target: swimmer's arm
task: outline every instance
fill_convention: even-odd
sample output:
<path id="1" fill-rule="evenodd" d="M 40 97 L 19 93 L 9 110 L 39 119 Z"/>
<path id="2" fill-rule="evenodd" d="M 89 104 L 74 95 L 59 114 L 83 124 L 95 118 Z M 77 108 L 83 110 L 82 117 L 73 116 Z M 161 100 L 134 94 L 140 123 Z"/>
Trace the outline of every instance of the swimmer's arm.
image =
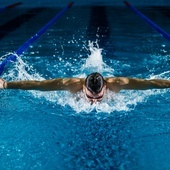
<path id="1" fill-rule="evenodd" d="M 5 81 L 4 85 L 3 83 L 4 89 L 13 89 L 30 90 L 35 90 L 48 91 L 63 90 L 67 90 L 71 92 L 76 93 L 76 92 L 81 90 L 83 86 L 84 80 L 83 78 L 57 78 L 55 79 L 46 80 L 38 81 L 33 80 L 19 81 L 15 81 L 7 82 Z"/>
<path id="2" fill-rule="evenodd" d="M 107 78 L 106 81 L 107 82 L 106 84 L 108 88 L 116 92 L 117 92 L 123 89 L 126 90 L 142 90 L 153 89 L 157 89 L 170 88 L 170 80 L 158 79 L 150 79 L 150 80 L 134 78 L 118 77 L 116 78 Z"/>

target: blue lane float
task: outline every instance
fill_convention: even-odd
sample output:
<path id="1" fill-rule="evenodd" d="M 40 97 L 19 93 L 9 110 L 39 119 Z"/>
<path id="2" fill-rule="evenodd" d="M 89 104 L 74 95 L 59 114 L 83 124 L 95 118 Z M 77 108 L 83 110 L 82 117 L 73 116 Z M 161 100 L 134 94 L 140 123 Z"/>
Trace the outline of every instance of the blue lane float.
<path id="1" fill-rule="evenodd" d="M 170 41 L 170 35 L 155 23 L 143 14 L 133 6 L 129 3 L 126 1 L 124 1 L 124 4 L 136 14 L 146 22 L 154 29 L 158 32 L 165 38 Z"/>
<path id="2" fill-rule="evenodd" d="M 18 3 L 14 3 L 4 7 L 0 8 L 0 12 L 3 12 L 8 9 L 13 8 L 22 4 L 22 2 L 16 2 Z"/>
<path id="3" fill-rule="evenodd" d="M 64 8 L 52 19 L 44 26 L 33 36 L 29 39 L 14 52 L 17 55 L 10 54 L 12 55 L 9 55 L 5 60 L 4 59 L 0 65 L 0 74 L 1 76 L 4 70 L 6 65 L 9 63 L 16 61 L 17 57 L 15 56 L 20 56 L 22 54 L 29 48 L 31 44 L 37 40 L 42 34 L 46 32 L 48 28 L 54 24 L 67 10 L 72 7 L 73 3 L 74 2 L 71 2 Z"/>

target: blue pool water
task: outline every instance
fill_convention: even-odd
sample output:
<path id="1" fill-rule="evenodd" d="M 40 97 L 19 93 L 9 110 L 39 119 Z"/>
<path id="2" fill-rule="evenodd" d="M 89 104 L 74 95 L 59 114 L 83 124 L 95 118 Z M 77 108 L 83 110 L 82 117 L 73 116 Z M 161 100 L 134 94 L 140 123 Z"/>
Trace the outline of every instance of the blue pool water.
<path id="1" fill-rule="evenodd" d="M 0 93 L 1 98 L 0 103 L 0 169 L 46 170 L 85 169 L 113 169 L 128 170 L 137 169 L 141 170 L 146 169 L 156 169 L 154 170 L 170 169 L 170 106 L 170 95 L 169 90 L 122 91 L 118 94 L 111 92 L 108 93 L 106 98 L 99 104 L 91 105 L 84 100 L 80 98 L 80 94 L 73 96 L 67 92 L 47 92 L 12 90 L 2 90 Z M 58 77 L 84 77 L 91 72 L 98 71 L 105 76 L 123 76 L 143 78 L 149 79 L 154 78 L 162 78 L 169 79 L 170 75 L 169 67 L 170 61 L 170 48 L 169 42 L 158 33 L 151 28 L 139 18 L 125 7 L 76 6 L 71 9 L 52 27 L 38 40 L 30 47 L 24 55 L 18 58 L 17 62 L 8 65 L 2 77 L 8 81 L 15 80 L 36 79 L 40 80 Z M 0 46 L 1 60 L 7 57 L 9 53 L 14 51 L 30 37 L 33 35 L 59 11 L 59 9 L 54 8 L 38 8 L 36 9 L 16 9 L 2 14 L 1 27 L 1 37 Z M 170 33 L 168 10 L 170 8 L 141 7 L 140 10 L 153 20 L 160 26 Z"/>

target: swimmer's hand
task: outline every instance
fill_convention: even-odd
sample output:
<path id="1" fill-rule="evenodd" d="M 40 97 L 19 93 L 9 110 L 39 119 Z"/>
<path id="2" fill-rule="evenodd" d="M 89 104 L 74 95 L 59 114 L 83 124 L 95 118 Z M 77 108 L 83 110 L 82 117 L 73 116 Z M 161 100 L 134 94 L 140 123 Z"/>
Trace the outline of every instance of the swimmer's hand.
<path id="1" fill-rule="evenodd" d="M 6 88 L 6 84 L 7 84 L 5 80 L 1 79 L 0 80 L 0 89 L 5 89 Z"/>

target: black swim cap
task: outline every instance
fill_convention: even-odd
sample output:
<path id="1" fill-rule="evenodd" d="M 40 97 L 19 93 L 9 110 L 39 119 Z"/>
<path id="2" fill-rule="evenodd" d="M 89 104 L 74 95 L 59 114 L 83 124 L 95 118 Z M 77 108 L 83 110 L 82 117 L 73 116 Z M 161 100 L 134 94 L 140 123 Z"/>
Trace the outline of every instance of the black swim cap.
<path id="1" fill-rule="evenodd" d="M 85 80 L 85 85 L 88 90 L 94 94 L 96 94 L 100 93 L 104 85 L 104 81 L 103 77 L 100 73 L 94 72 L 96 73 L 91 73 L 90 76 L 89 74 Z"/>

